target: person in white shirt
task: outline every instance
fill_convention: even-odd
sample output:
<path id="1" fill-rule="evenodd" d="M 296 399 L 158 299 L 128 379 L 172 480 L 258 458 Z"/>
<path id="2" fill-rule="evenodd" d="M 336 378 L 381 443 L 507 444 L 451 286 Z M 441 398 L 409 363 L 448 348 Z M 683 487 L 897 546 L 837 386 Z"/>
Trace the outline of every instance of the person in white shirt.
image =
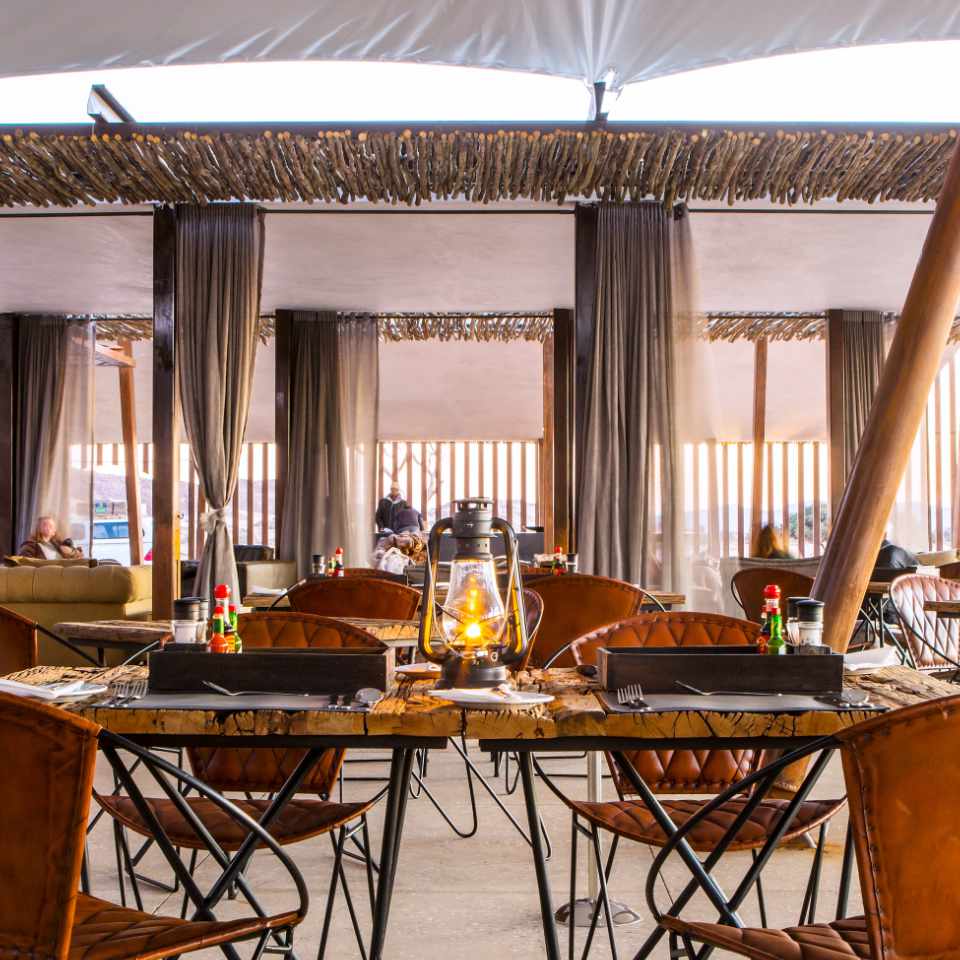
<path id="1" fill-rule="evenodd" d="M 51 560 L 80 558 L 83 554 L 82 548 L 74 545 L 72 540 L 59 537 L 55 519 L 51 516 L 42 516 L 38 518 L 34 534 L 20 546 L 19 555 L 30 558 Z"/>

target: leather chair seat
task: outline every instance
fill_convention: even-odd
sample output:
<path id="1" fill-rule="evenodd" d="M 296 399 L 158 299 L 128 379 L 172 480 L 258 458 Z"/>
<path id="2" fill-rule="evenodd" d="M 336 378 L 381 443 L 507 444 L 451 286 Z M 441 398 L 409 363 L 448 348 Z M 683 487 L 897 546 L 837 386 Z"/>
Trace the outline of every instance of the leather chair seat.
<path id="1" fill-rule="evenodd" d="M 189 950 L 201 949 L 259 933 L 263 930 L 283 925 L 274 918 L 249 917 L 230 921 L 191 921 L 150 914 L 126 908 L 83 894 L 78 894 L 67 960 L 124 960 L 133 956 L 140 960 L 157 960 Z"/>
<path id="2" fill-rule="evenodd" d="M 869 960 L 871 953 L 865 917 L 853 917 L 825 924 L 817 924 L 788 928 L 783 930 L 760 928 L 737 928 L 720 924 L 686 921 L 676 917 L 666 916 L 661 919 L 662 925 L 672 931 L 687 935 L 696 940 L 758 960 Z"/>
<path id="3" fill-rule="evenodd" d="M 359 817 L 373 805 L 369 802 L 337 803 L 322 800 L 294 798 L 286 804 L 267 830 L 279 844 L 295 843 L 330 831 Z M 247 831 L 206 798 L 186 797 L 190 807 L 224 851 L 236 851 L 247 835 Z M 146 801 L 174 845 L 190 849 L 207 849 L 171 799 L 153 798 Z M 121 823 L 145 837 L 153 835 L 143 820 L 129 797 L 112 795 L 95 795 L 99 804 Z M 271 803 L 268 799 L 232 801 L 242 810 L 258 822 Z"/>
<path id="4" fill-rule="evenodd" d="M 604 829 L 631 840 L 654 846 L 664 846 L 666 836 L 644 804 L 637 801 L 621 800 L 605 802 L 568 801 L 578 815 Z M 730 851 L 757 849 L 765 843 L 789 802 L 785 800 L 765 799 L 754 809 L 729 846 Z M 726 803 L 693 828 L 687 839 L 697 852 L 707 852 L 714 849 L 742 810 L 746 800 L 738 798 Z M 788 840 L 806 833 L 834 815 L 844 805 L 845 799 L 835 800 L 809 800 L 801 803 L 784 838 Z M 682 826 L 709 801 L 696 799 L 669 799 L 662 801 L 662 806 L 677 826 Z"/>

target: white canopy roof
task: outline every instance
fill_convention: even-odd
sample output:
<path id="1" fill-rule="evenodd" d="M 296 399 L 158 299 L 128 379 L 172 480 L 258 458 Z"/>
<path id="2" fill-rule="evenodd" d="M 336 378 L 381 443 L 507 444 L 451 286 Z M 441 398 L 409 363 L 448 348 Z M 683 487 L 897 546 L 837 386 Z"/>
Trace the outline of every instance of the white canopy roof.
<path id="1" fill-rule="evenodd" d="M 154 0 L 101 0 L 93 7 L 70 0 L 8 0 L 0 12 L 0 75 L 10 76 L 113 67 L 253 61 L 340 60 L 400 61 L 522 70 L 597 81 L 612 73 L 612 86 L 716 64 L 822 48 L 960 37 L 960 13 L 955 0 L 735 0 L 541 0 L 347 0 L 275 0 L 271 2 L 198 0 L 158 3 Z"/>

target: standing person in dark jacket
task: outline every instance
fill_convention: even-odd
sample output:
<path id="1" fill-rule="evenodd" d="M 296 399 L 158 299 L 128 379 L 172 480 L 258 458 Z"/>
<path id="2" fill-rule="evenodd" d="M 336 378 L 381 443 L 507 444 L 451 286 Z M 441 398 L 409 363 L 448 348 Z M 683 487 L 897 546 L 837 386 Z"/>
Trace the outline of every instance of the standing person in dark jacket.
<path id="1" fill-rule="evenodd" d="M 379 502 L 376 513 L 375 522 L 378 531 L 385 531 L 396 532 L 396 527 L 394 521 L 395 512 L 403 501 L 399 484 L 395 482 L 390 486 L 389 496 L 382 498 Z"/>
<path id="2" fill-rule="evenodd" d="M 875 569 L 897 569 L 916 568 L 919 564 L 917 557 L 904 548 L 893 543 L 885 537 L 881 544 L 875 565 Z"/>

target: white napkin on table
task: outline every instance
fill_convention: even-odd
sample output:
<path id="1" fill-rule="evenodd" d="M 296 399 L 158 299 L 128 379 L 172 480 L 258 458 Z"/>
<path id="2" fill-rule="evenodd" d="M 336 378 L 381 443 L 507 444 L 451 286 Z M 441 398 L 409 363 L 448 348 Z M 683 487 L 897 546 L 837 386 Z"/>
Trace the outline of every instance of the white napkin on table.
<path id="1" fill-rule="evenodd" d="M 52 686 L 40 686 L 24 683 L 10 679 L 0 678 L 0 692 L 18 696 L 30 697 L 46 701 L 50 701 L 80 693 L 83 689 L 86 682 L 81 680 L 57 684 Z"/>
<path id="2" fill-rule="evenodd" d="M 864 671 L 899 665 L 901 661 L 896 649 L 892 647 L 886 646 L 885 647 L 868 649 L 844 654 L 844 670 L 850 672 Z"/>

